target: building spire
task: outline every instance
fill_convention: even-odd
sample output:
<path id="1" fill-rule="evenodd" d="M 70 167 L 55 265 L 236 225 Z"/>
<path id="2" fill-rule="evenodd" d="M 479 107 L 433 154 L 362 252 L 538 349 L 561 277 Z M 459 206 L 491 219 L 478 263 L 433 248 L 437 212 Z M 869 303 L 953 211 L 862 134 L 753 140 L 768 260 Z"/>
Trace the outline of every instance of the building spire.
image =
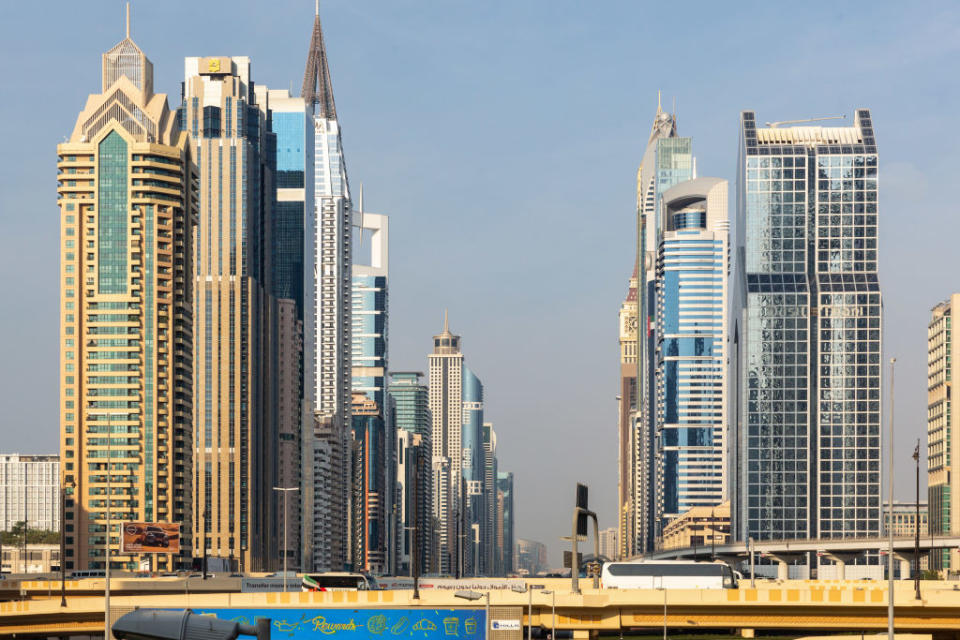
<path id="1" fill-rule="evenodd" d="M 128 40 L 130 37 L 130 4 L 128 1 L 126 4 L 126 36 L 125 36 Z"/>
<path id="2" fill-rule="evenodd" d="M 330 119 L 336 119 L 336 114 L 332 86 L 319 13 L 319 1 L 316 0 L 315 6 L 316 12 L 312 35 L 309 47 L 301 95 L 307 104 L 318 105 L 314 115 Z"/>
<path id="3" fill-rule="evenodd" d="M 448 322 L 448 312 L 446 308 L 444 311 L 443 332 L 444 333 L 449 333 Z"/>

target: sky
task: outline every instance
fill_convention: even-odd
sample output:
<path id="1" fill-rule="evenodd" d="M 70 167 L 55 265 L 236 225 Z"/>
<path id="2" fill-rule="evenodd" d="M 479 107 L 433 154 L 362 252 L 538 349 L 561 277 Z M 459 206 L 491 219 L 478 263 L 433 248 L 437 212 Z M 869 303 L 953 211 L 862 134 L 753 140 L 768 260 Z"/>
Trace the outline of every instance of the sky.
<path id="1" fill-rule="evenodd" d="M 497 428 L 499 469 L 515 471 L 517 536 L 543 541 L 558 565 L 577 481 L 587 483 L 602 528 L 615 525 L 618 313 L 634 261 L 635 177 L 662 89 L 666 107 L 676 107 L 680 135 L 692 137 L 699 175 L 735 179 L 739 112 L 754 109 L 760 122 L 846 114 L 850 126 L 855 108 L 871 108 L 880 152 L 880 275 L 885 307 L 885 359 L 896 355 L 895 486 L 897 498 L 912 499 L 914 478 L 911 454 L 926 425 L 926 327 L 931 307 L 960 289 L 957 258 L 958 208 L 953 187 L 960 172 L 957 65 L 960 54 L 960 6 L 950 2 L 794 3 L 494 1 L 323 0 L 321 12 L 351 186 L 364 185 L 365 209 L 390 216 L 390 369 L 427 371 L 427 354 L 448 308 L 451 329 L 462 336 L 466 362 L 485 383 L 485 417 Z M 55 453 L 58 447 L 58 211 L 56 205 L 56 144 L 68 136 L 88 94 L 100 91 L 100 55 L 123 37 L 122 1 L 4 3 L 0 28 L 0 111 L 6 150 L 0 157 L 0 315 L 0 452 Z M 155 64 L 155 91 L 168 93 L 177 107 L 185 56 L 242 55 L 251 57 L 254 82 L 299 91 L 314 14 L 311 0 L 133 1 L 132 37 Z"/>

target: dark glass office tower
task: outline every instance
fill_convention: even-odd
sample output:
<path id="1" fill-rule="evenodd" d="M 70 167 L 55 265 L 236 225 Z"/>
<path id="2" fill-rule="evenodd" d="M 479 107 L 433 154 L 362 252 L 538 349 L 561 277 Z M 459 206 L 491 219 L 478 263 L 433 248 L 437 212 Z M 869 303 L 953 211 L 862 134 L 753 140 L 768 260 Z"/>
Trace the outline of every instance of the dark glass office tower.
<path id="1" fill-rule="evenodd" d="M 733 377 L 739 384 L 731 416 L 738 446 L 734 447 L 734 535 L 737 540 L 878 535 L 880 531 L 881 381 L 881 297 L 877 275 L 877 149 L 869 110 L 857 110 L 852 127 L 793 126 L 801 123 L 772 123 L 758 128 L 754 112 L 742 112 L 737 197 L 739 270 L 735 280 L 731 337 Z"/>

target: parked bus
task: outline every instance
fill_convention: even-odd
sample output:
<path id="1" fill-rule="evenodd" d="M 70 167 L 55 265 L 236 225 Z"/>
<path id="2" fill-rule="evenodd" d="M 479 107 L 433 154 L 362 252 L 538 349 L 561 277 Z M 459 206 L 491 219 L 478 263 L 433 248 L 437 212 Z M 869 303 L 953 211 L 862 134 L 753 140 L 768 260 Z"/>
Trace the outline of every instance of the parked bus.
<path id="1" fill-rule="evenodd" d="M 375 581 L 370 577 L 361 573 L 335 572 L 314 574 L 304 574 L 302 578 L 302 591 L 331 591 L 354 590 L 370 590 L 377 589 Z"/>
<path id="2" fill-rule="evenodd" d="M 615 589 L 711 589 L 737 588 L 737 574 L 725 563 L 686 561 L 638 561 L 636 562 L 608 562 L 603 565 L 601 583 L 604 588 Z"/>

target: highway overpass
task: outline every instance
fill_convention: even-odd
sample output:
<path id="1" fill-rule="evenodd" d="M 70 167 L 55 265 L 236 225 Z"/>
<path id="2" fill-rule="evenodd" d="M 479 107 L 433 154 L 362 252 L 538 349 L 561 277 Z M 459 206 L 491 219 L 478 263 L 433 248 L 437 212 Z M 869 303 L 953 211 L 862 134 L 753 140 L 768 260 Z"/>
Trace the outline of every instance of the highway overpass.
<path id="1" fill-rule="evenodd" d="M 549 580 L 542 585 L 552 591 L 535 590 L 525 593 L 501 590 L 490 592 L 492 619 L 508 617 L 541 627 L 573 630 L 576 637 L 586 638 L 597 633 L 636 629 L 728 629 L 750 638 L 759 629 L 795 633 L 881 631 L 887 628 L 887 593 L 886 583 L 853 582 L 758 581 L 757 587 L 728 590 L 585 590 L 577 596 L 569 592 L 569 581 Z M 461 609 L 483 612 L 484 600 L 469 602 L 448 591 L 422 591 L 420 601 L 414 600 L 412 590 L 396 591 L 293 593 L 176 593 L 111 597 L 111 612 L 114 619 L 135 608 L 190 608 L 198 612 L 214 609 L 267 611 L 274 624 L 275 637 L 287 637 L 294 625 L 317 620 L 321 614 L 332 618 L 334 609 L 347 616 L 373 609 L 385 615 L 416 620 L 420 611 Z M 69 594 L 66 608 L 61 606 L 57 582 L 48 583 L 48 595 L 38 595 L 0 604 L 0 637 L 35 638 L 99 634 L 103 632 L 104 597 Z M 923 582 L 922 598 L 915 601 L 912 581 L 896 582 L 896 631 L 933 634 L 937 640 L 960 639 L 960 591 L 954 583 Z M 491 632 L 490 640 L 515 637 Z M 397 640 L 386 633 L 384 639 Z"/>
<path id="2" fill-rule="evenodd" d="M 778 578 L 787 579 L 786 570 L 790 561 L 810 553 L 814 553 L 838 565 L 838 578 L 842 579 L 845 564 L 867 552 L 885 552 L 889 547 L 889 538 L 839 538 L 754 541 L 753 550 L 758 557 L 770 557 L 779 563 Z M 641 557 L 649 559 L 709 559 L 714 557 L 729 560 L 743 560 L 749 556 L 749 543 L 738 542 L 728 544 L 656 551 Z M 901 575 L 909 575 L 909 568 L 913 555 L 916 541 L 914 536 L 894 538 L 894 556 L 901 564 Z M 924 553 L 933 549 L 960 548 L 960 536 L 921 536 L 919 546 L 920 552 Z"/>

